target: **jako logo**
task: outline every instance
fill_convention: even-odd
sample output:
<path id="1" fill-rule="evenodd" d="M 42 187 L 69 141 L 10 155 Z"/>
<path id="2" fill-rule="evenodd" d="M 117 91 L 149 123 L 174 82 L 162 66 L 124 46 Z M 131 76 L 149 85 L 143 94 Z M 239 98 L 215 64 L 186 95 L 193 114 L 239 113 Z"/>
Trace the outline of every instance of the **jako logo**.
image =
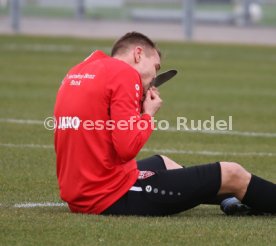
<path id="1" fill-rule="evenodd" d="M 73 129 L 78 130 L 79 126 L 80 126 L 81 120 L 77 117 L 76 116 L 72 117 L 66 116 L 62 116 L 64 117 L 59 117 L 58 120 L 58 129 L 63 129 L 61 130 L 68 129 Z"/>

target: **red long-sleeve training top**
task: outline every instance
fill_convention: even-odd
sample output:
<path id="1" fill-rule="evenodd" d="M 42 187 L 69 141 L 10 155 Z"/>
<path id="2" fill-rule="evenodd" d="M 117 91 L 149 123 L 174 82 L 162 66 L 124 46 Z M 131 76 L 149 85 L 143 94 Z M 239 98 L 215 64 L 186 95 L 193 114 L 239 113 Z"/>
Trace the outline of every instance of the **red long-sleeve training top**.
<path id="1" fill-rule="evenodd" d="M 101 213 L 127 192 L 136 181 L 139 173 L 135 157 L 148 139 L 152 132 L 151 121 L 151 116 L 147 114 L 140 115 L 143 90 L 139 74 L 134 68 L 124 62 L 106 55 L 100 51 L 95 51 L 85 60 L 71 69 L 64 79 L 57 94 L 54 115 L 56 119 L 55 140 L 55 145 L 57 168 L 57 174 L 61 198 L 66 201 L 73 212 L 92 213 L 97 214 Z"/>

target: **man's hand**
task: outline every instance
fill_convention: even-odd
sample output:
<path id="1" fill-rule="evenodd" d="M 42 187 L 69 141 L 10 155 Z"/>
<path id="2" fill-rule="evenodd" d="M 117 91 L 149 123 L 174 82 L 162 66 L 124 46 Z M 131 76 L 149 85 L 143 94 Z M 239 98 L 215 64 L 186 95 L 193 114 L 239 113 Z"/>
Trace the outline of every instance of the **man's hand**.
<path id="1" fill-rule="evenodd" d="M 149 88 L 147 91 L 144 102 L 143 103 L 143 112 L 152 116 L 154 116 L 156 113 L 160 108 L 162 104 L 162 101 L 160 97 L 159 98 L 159 93 L 157 89 L 155 87 L 153 88 Z"/>
<path id="2" fill-rule="evenodd" d="M 155 94 L 156 93 L 160 98 L 160 93 L 157 87 L 153 86 L 151 88 Z"/>

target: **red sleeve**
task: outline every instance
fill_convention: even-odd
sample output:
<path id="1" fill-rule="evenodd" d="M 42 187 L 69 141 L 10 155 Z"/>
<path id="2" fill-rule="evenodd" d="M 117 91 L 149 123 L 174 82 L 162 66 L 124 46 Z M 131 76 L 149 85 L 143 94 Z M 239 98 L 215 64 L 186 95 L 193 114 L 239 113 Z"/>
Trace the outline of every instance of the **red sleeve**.
<path id="1" fill-rule="evenodd" d="M 112 92 L 110 104 L 110 112 L 111 120 L 114 120 L 115 128 L 112 132 L 112 139 L 115 149 L 122 160 L 122 161 L 126 162 L 136 157 L 139 152 L 150 136 L 152 132 L 151 119 L 153 118 L 147 114 L 140 116 L 141 108 L 141 101 L 143 90 L 139 75 L 134 69 L 126 69 L 123 71 L 118 73 L 112 80 Z M 119 127 L 119 122 L 122 122 L 123 121 L 124 127 Z"/>

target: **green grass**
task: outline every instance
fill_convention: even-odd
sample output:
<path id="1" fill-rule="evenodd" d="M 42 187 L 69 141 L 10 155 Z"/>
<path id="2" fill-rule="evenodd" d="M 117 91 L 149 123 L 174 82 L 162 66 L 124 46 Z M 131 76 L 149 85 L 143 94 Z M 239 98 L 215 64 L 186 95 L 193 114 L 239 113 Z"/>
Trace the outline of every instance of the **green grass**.
<path id="1" fill-rule="evenodd" d="M 32 208 L 13 208 L 14 204 L 29 202 L 60 202 L 55 173 L 55 157 L 53 149 L 3 146 L 3 144 L 32 144 L 49 145 L 53 144 L 53 132 L 45 130 L 42 125 L 0 122 L 0 245 L 159 245 L 276 245 L 275 229 L 276 225 L 275 217 L 230 218 L 223 215 L 217 206 L 200 206 L 192 210 L 170 217 L 160 218 L 110 217 L 71 214 L 66 207 Z M 162 71 L 173 67 L 179 70 L 177 77 L 160 89 L 164 104 L 158 115 L 158 119 L 168 119 L 173 127 L 176 123 L 176 116 L 185 116 L 191 119 L 209 119 L 212 114 L 218 119 L 226 119 L 229 115 L 233 115 L 233 130 L 252 132 L 276 132 L 275 127 L 276 116 L 275 77 L 276 47 L 227 45 L 187 44 L 179 43 L 159 43 L 165 58 L 162 65 Z M 56 92 L 63 77 L 69 68 L 86 57 L 93 49 L 102 49 L 108 53 L 113 40 L 83 40 L 79 39 L 12 36 L 0 36 L 0 120 L 8 118 L 42 120 L 52 115 Z M 170 157 L 183 164 L 188 165 L 225 160 L 240 162 L 251 172 L 276 182 L 276 156 L 234 156 L 233 152 L 239 153 L 254 152 L 275 153 L 275 138 L 200 134 L 194 133 L 154 132 L 146 147 L 152 149 L 171 149 L 199 151 L 203 150 L 223 152 L 222 156 L 214 156 L 179 154 L 169 154 Z M 149 156 L 155 152 L 141 152 L 138 158 Z"/>

